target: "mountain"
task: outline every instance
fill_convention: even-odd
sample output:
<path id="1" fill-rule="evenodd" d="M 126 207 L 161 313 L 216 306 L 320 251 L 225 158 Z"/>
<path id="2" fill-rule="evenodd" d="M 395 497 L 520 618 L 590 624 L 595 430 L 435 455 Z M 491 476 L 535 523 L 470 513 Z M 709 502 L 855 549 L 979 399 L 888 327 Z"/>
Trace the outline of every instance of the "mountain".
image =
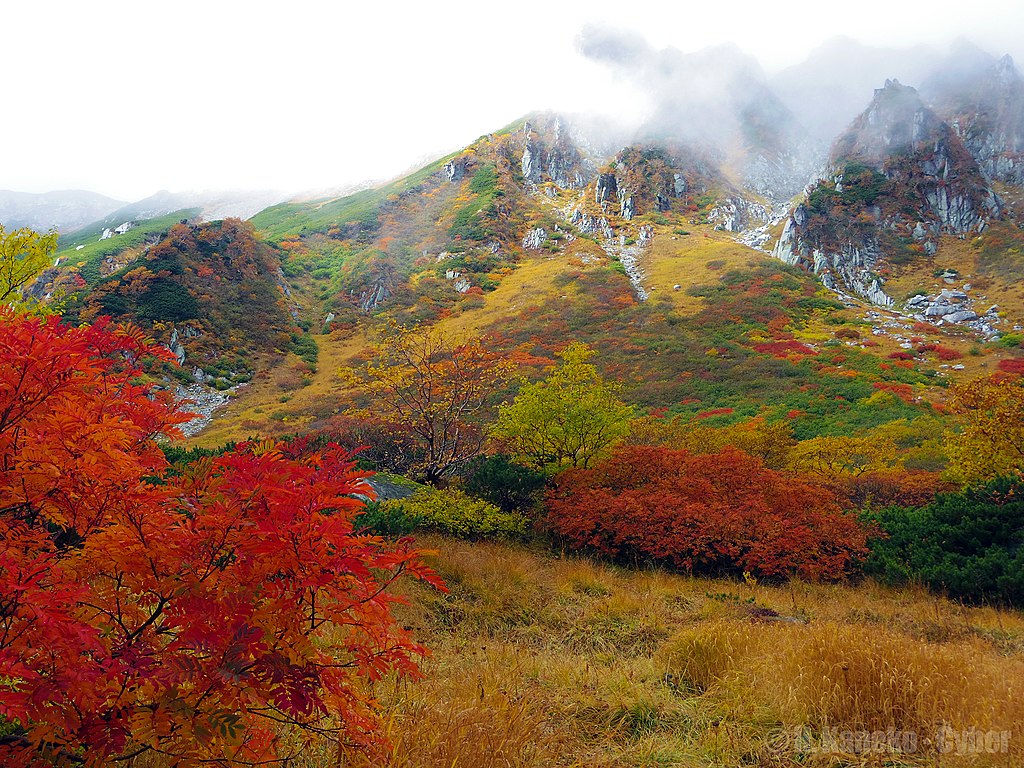
<path id="1" fill-rule="evenodd" d="M 627 143 L 651 144 L 670 143 L 703 155 L 722 169 L 737 186 L 745 186 L 751 193 L 784 202 L 802 189 L 822 153 L 793 112 L 774 94 L 758 62 L 732 45 L 715 46 L 687 54 L 673 48 L 656 50 L 618 30 L 591 29 L 582 36 L 581 53 L 610 67 L 651 96 L 652 110 Z"/>
<path id="2" fill-rule="evenodd" d="M 256 237 L 252 226 L 235 218 L 211 223 L 174 223 L 161 238 L 116 270 L 86 287 L 78 275 L 79 293 L 68 302 L 64 316 L 73 321 L 91 321 L 101 314 L 134 322 L 172 349 L 183 368 L 178 374 L 221 388 L 251 379 L 259 356 L 289 348 L 294 334 L 300 333 L 290 313 L 289 297 L 283 285 L 277 253 Z"/>
<path id="3" fill-rule="evenodd" d="M 955 131 L 924 103 L 915 89 L 890 79 L 876 92 L 870 105 L 836 141 L 831 150 L 825 177 L 812 187 L 806 199 L 793 212 L 774 251 L 786 263 L 800 264 L 823 276 L 826 285 L 864 296 L 877 304 L 890 305 L 893 299 L 882 290 L 881 266 L 909 262 L 921 255 L 935 255 L 941 235 L 961 237 L 980 234 L 991 221 L 1000 217 L 1002 205 L 984 173 Z"/>
<path id="4" fill-rule="evenodd" d="M 203 224 L 202 199 L 165 193 L 122 209 L 61 241 L 60 264 L 37 288 L 39 295 L 68 295 L 68 317 L 84 320 L 105 312 L 137 321 L 186 360 L 184 374 L 223 389 L 249 380 L 204 441 L 240 439 L 248 429 L 280 434 L 296 429 L 340 429 L 353 394 L 335 372 L 364 359 L 368 342 L 388 323 L 433 325 L 461 338 L 488 335 L 490 345 L 520 362 L 526 378 L 538 378 L 570 339 L 590 344 L 603 374 L 619 382 L 629 403 L 691 420 L 791 419 L 799 435 L 854 434 L 886 421 L 932 418 L 930 402 L 941 399 L 941 377 L 961 375 L 946 362 L 965 354 L 979 337 L 994 338 L 1024 318 L 1013 275 L 1019 275 L 1018 234 L 1010 203 L 1020 188 L 986 175 L 985 157 L 960 129 L 981 108 L 963 105 L 958 122 L 943 111 L 961 86 L 919 92 L 890 79 L 822 153 L 800 114 L 789 108 L 754 62 L 729 47 L 694 54 L 606 45 L 599 56 L 653 88 L 655 109 L 633 130 L 618 134 L 597 122 L 554 113 L 532 113 L 392 182 L 355 192 L 279 202 L 258 212 L 248 223 Z M 975 325 L 913 326 L 930 309 L 973 318 Z M 1014 144 L 992 138 L 989 156 L 1012 157 Z M 1004 306 L 981 315 L 966 310 L 975 298 Z M 1019 99 L 1012 89 L 994 101 L 1008 116 Z M 859 297 L 902 311 L 902 319 L 866 308 Z M 939 295 L 952 280 L 968 299 Z M 225 254 L 243 252 L 241 273 Z M 805 187 L 808 192 L 790 209 L 782 207 Z M 905 302 L 932 293 L 928 306 Z M 824 177 L 812 182 L 812 166 L 826 169 Z"/>
<path id="5" fill-rule="evenodd" d="M 40 232 L 55 229 L 63 233 L 71 232 L 107 215 L 122 206 L 123 202 L 92 192 L 81 190 L 55 191 L 37 194 L 0 190 L 0 223 L 10 230 L 27 226 Z"/>
<path id="6" fill-rule="evenodd" d="M 981 51 L 973 51 L 970 55 L 950 62 L 923 83 L 922 94 L 936 111 L 951 125 L 984 172 L 992 179 L 1024 187 L 1024 80 L 1009 54 L 997 60 Z"/>

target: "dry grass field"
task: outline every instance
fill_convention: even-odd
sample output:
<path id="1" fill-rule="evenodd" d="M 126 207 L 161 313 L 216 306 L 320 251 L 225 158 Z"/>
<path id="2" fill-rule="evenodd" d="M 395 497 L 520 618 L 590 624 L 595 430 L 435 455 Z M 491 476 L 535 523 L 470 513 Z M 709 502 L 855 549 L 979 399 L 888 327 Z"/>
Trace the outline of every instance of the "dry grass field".
<path id="1" fill-rule="evenodd" d="M 775 585 L 691 578 L 658 570 L 630 569 L 519 546 L 426 538 L 420 543 L 437 551 L 431 560 L 451 588 L 448 596 L 413 584 L 399 618 L 432 650 L 419 681 L 387 679 L 377 688 L 391 753 L 374 761 L 360 757 L 310 752 L 300 762 L 307 768 L 331 765 L 418 768 L 569 766 L 612 768 L 668 766 L 1021 766 L 1024 759 L 1024 614 L 984 607 L 968 607 L 916 590 L 890 590 L 869 582 L 856 586 L 801 583 Z"/>

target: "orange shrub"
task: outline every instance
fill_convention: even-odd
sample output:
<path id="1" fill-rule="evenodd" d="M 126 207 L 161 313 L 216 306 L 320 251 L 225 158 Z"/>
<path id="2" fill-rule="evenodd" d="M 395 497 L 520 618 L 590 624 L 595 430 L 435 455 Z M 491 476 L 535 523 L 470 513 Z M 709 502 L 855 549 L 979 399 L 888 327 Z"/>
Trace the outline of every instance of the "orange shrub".
<path id="1" fill-rule="evenodd" d="M 589 547 L 616 558 L 641 558 L 668 563 L 687 572 L 721 573 L 749 571 L 762 576 L 798 575 L 813 579 L 837 579 L 866 554 L 866 531 L 852 514 L 842 511 L 834 495 L 799 475 L 766 469 L 760 460 L 730 447 L 719 453 L 695 455 L 686 451 L 644 446 L 621 447 L 611 458 L 591 470 L 573 470 L 559 475 L 547 498 L 548 522 L 552 530 L 576 547 Z"/>

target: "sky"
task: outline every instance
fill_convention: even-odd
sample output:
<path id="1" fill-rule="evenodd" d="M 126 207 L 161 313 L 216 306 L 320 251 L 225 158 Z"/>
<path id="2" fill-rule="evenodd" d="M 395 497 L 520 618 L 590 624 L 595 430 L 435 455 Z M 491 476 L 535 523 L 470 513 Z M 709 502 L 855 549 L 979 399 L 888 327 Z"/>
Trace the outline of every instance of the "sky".
<path id="1" fill-rule="evenodd" d="M 535 109 L 601 113 L 613 120 L 631 119 L 650 107 L 638 85 L 578 53 L 579 35 L 589 25 L 636 33 L 657 48 L 672 46 L 686 52 L 730 41 L 757 58 L 768 73 L 796 63 L 824 41 L 841 34 L 877 46 L 944 45 L 963 35 L 996 55 L 1008 52 L 1024 64 L 1024 6 L 1017 2 L 974 0 L 970 3 L 864 0 L 848 3 L 731 0 L 727 3 L 650 0 L 516 0 L 507 3 L 399 2 L 180 0 L 87 1 L 5 0 L 0 51 L 0 189 L 34 192 L 84 188 L 130 202 L 164 188 L 173 191 L 227 189 L 324 190 L 393 177 L 434 157 L 453 151 Z"/>

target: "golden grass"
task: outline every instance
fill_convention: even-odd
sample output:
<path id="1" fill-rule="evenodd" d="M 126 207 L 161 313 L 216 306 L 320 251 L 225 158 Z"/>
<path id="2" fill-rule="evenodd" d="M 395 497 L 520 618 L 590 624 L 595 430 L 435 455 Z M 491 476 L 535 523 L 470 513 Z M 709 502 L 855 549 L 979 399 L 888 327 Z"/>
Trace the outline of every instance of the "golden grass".
<path id="1" fill-rule="evenodd" d="M 400 609 L 400 617 L 432 651 L 421 681 L 386 681 L 378 690 L 392 751 L 386 760 L 349 764 L 371 766 L 795 766 L 799 765 L 1018 766 L 1024 761 L 1024 617 L 1018 612 L 962 606 L 915 589 L 891 590 L 876 585 L 762 584 L 690 578 L 655 570 L 635 570 L 514 546 L 430 538 L 422 543 L 440 552 L 432 561 L 452 587 L 447 597 L 415 584 L 407 587 L 411 604 Z M 913 731 L 920 734 L 919 751 L 886 764 L 880 754 L 836 756 L 799 748 L 793 735 L 801 731 L 817 737 L 828 729 Z M 937 756 L 930 740 L 941 725 L 960 731 L 1009 731 L 1009 753 Z M 782 617 L 758 617 L 773 610 Z"/>
<path id="2" fill-rule="evenodd" d="M 687 315 L 694 314 L 704 306 L 704 299 L 689 295 L 685 289 L 695 286 L 718 283 L 723 275 L 733 270 L 750 267 L 771 257 L 736 242 L 730 233 L 717 231 L 706 225 L 688 225 L 684 227 L 691 234 L 685 235 L 674 234 L 672 227 L 655 226 L 655 236 L 641 258 L 640 264 L 645 274 L 644 285 L 655 299 L 669 295 L 676 311 Z M 672 289 L 677 284 L 682 287 L 679 291 Z"/>
<path id="3" fill-rule="evenodd" d="M 206 430 L 188 441 L 191 446 L 214 447 L 232 441 L 243 440 L 255 434 L 265 435 L 271 432 L 297 432 L 314 420 L 314 415 L 335 404 L 340 408 L 346 387 L 338 372 L 368 344 L 365 331 L 349 334 L 313 335 L 319 347 L 319 358 L 316 372 L 307 381 L 302 383 L 294 367 L 302 363 L 296 355 L 290 353 L 283 362 L 275 366 L 256 366 L 261 372 L 252 383 L 240 389 L 235 397 L 223 408 L 216 412 L 214 421 Z"/>

